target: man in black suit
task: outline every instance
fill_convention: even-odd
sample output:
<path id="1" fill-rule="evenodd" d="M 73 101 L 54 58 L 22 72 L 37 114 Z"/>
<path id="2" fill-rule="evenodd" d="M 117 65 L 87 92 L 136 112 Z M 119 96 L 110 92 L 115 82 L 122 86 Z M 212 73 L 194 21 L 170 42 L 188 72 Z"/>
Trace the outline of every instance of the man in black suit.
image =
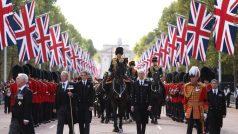
<path id="1" fill-rule="evenodd" d="M 137 128 L 137 134 L 145 134 L 146 125 L 148 122 L 148 111 L 152 110 L 151 109 L 151 84 L 147 81 L 145 79 L 145 75 L 144 71 L 138 71 L 139 80 L 138 80 L 133 84 L 132 95 L 131 93 L 132 100 L 131 105 L 132 103 L 131 110 L 133 112 L 135 112 L 135 117 Z"/>
<path id="2" fill-rule="evenodd" d="M 92 114 L 94 98 L 95 94 L 93 89 L 93 85 L 91 81 L 88 80 L 89 76 L 88 72 L 82 70 L 81 75 L 82 80 L 75 85 L 76 91 L 79 110 L 78 113 L 78 118 L 80 134 L 89 134 L 90 132 L 90 125 L 92 118 Z"/>
<path id="3" fill-rule="evenodd" d="M 62 71 L 61 74 L 61 81 L 58 85 L 56 91 L 56 95 L 54 109 L 53 111 L 57 113 L 58 124 L 57 125 L 57 134 L 63 134 L 64 124 L 68 124 L 69 128 L 69 134 L 74 134 L 74 124 L 77 122 L 76 109 L 77 111 L 75 95 L 75 90 L 74 83 L 69 82 L 68 79 L 68 72 L 66 71 Z M 72 89 L 69 89 L 70 88 Z"/>
<path id="4" fill-rule="evenodd" d="M 211 82 L 212 88 L 213 89 L 208 92 L 208 111 L 209 133 L 212 134 L 220 134 L 220 130 L 222 126 L 223 122 L 223 118 L 225 118 L 226 114 L 226 101 L 225 96 L 223 91 L 219 90 L 218 89 L 218 81 L 215 79 L 214 78 Z"/>
<path id="5" fill-rule="evenodd" d="M 21 134 L 19 133 L 28 134 L 35 134 L 34 127 L 33 128 L 32 110 L 32 93 L 28 88 L 27 81 L 28 83 L 28 77 L 27 75 L 23 73 L 19 73 L 16 79 L 16 83 L 18 88 L 18 92 L 17 92 L 14 105 L 12 111 L 12 117 L 10 127 L 9 134 Z"/>

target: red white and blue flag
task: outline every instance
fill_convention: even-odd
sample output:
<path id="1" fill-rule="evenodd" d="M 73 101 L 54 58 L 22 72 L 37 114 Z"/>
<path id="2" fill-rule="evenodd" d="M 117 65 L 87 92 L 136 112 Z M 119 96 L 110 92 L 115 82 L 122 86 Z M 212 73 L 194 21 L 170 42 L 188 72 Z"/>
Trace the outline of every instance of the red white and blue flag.
<path id="1" fill-rule="evenodd" d="M 35 2 L 36 1 L 32 0 L 32 2 L 28 2 L 28 3 L 21 7 L 20 11 L 14 14 L 13 19 L 12 21 L 11 19 L 11 23 L 15 23 L 14 24 L 13 28 L 16 36 L 16 42 L 17 40 L 19 59 L 20 63 L 22 63 L 24 61 L 30 60 L 36 57 L 38 52 L 38 47 L 36 39 L 37 37 L 36 31 L 35 16 Z"/>
<path id="2" fill-rule="evenodd" d="M 160 49 L 162 64 L 162 66 L 165 70 L 166 68 L 168 64 L 167 64 L 169 61 L 169 56 L 170 52 L 169 54 L 168 40 L 168 36 L 162 33 L 161 34 L 161 45 Z"/>
<path id="3" fill-rule="evenodd" d="M 78 45 L 72 43 L 70 46 L 71 54 L 71 58 L 70 56 L 71 62 L 71 67 L 73 70 L 77 70 L 77 65 L 79 62 L 79 54 L 80 48 L 79 50 Z"/>
<path id="4" fill-rule="evenodd" d="M 177 59 L 179 62 L 179 63 L 187 66 L 190 65 L 190 60 L 187 54 L 186 38 L 187 26 L 186 20 L 181 16 L 177 16 L 177 20 L 176 18 L 177 24 L 177 44 L 176 42 L 177 46 Z"/>
<path id="5" fill-rule="evenodd" d="M 216 49 L 221 52 L 228 53 L 229 55 L 233 55 L 234 53 L 234 45 L 236 36 L 237 28 L 237 24 L 235 24 L 235 21 L 237 21 L 238 0 L 215 0 L 214 11 L 214 17 L 216 18 L 215 22 L 214 37 L 215 41 Z"/>
<path id="6" fill-rule="evenodd" d="M 39 47 L 38 55 L 37 56 L 35 62 L 37 64 L 41 64 L 49 61 L 49 56 L 50 52 L 49 51 L 51 40 L 50 40 L 49 23 L 49 14 L 44 14 L 36 18 L 36 26 L 37 36 L 37 40 L 36 40 Z"/>
<path id="7" fill-rule="evenodd" d="M 71 53 L 68 34 L 67 32 L 62 32 L 61 34 L 61 38 L 63 45 L 62 49 L 63 59 L 63 66 L 64 68 L 68 68 L 69 69 L 71 64 L 71 60 L 70 56 L 71 58 Z"/>
<path id="8" fill-rule="evenodd" d="M 8 17 L 13 15 L 12 9 L 12 5 L 11 0 L 0 0 L 0 50 L 1 50 L 6 47 L 11 45 L 15 45 L 16 43 L 15 35 L 10 22 L 9 23 Z"/>
<path id="9" fill-rule="evenodd" d="M 198 60 L 205 61 L 206 59 L 206 52 L 208 47 L 210 35 L 212 29 L 214 24 L 214 18 L 212 14 L 208 11 L 205 5 L 194 0 L 191 0 L 190 6 L 190 10 L 188 22 L 187 33 L 187 48 L 188 56 L 192 57 Z"/>
<path id="10" fill-rule="evenodd" d="M 161 61 L 161 52 L 160 54 L 161 40 L 159 39 L 157 39 L 155 46 L 153 48 L 153 53 L 154 57 L 157 57 L 159 67 L 161 64 L 162 66 Z"/>
<path id="11" fill-rule="evenodd" d="M 60 25 L 58 24 L 55 25 L 50 27 L 51 44 L 50 49 L 50 66 L 51 68 L 57 65 L 62 65 L 63 63 L 63 52 L 62 54 L 63 43 L 61 39 Z"/>
<path id="12" fill-rule="evenodd" d="M 169 24 L 168 25 L 168 36 L 169 52 L 169 57 L 170 65 L 175 67 L 178 66 L 177 61 L 177 56 L 176 58 L 177 54 L 176 56 L 177 52 L 177 47 L 176 43 L 177 39 L 177 30 L 176 26 Z"/>

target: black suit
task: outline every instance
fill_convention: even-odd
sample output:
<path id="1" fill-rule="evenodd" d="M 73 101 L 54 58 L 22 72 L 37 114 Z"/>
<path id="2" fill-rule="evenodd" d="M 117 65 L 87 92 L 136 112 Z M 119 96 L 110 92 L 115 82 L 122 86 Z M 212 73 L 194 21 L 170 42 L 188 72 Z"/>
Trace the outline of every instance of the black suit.
<path id="1" fill-rule="evenodd" d="M 82 82 L 81 80 L 80 82 L 76 83 L 76 88 L 77 100 L 79 109 L 78 114 L 78 120 L 79 124 L 80 134 L 89 134 L 90 130 L 90 125 L 92 118 L 92 111 L 89 110 L 89 107 L 93 107 L 94 98 L 95 94 L 93 88 L 93 84 L 89 81 L 88 80 L 85 86 Z"/>
<path id="2" fill-rule="evenodd" d="M 16 134 L 20 133 L 29 134 L 33 134 L 35 133 L 33 125 L 32 112 L 32 92 L 26 87 L 25 87 L 21 90 L 19 90 L 16 96 L 14 105 L 12 111 L 12 117 L 11 121 L 9 134 Z M 24 125 L 23 122 L 24 120 L 28 120 L 30 122 L 26 125 Z"/>
<path id="3" fill-rule="evenodd" d="M 226 101 L 225 96 L 223 91 L 219 90 L 218 90 L 217 94 L 214 94 L 212 89 L 208 93 L 208 111 L 209 133 L 212 134 L 220 134 L 220 130 L 222 126 L 223 122 L 223 115 L 226 115 Z"/>
<path id="4" fill-rule="evenodd" d="M 133 88 L 131 96 L 132 97 L 132 101 L 131 103 L 134 108 L 136 124 L 137 124 L 137 134 L 145 134 L 146 125 L 148 122 L 148 113 L 147 109 L 151 102 L 151 85 L 148 81 L 144 81 L 144 83 L 142 86 L 139 82 L 139 80 L 133 84 Z"/>
<path id="5" fill-rule="evenodd" d="M 70 85 L 73 85 L 74 89 L 71 92 L 73 93 L 73 97 L 71 97 L 72 110 L 73 118 L 73 123 L 74 125 L 77 121 L 77 115 L 76 117 L 77 112 L 77 108 L 75 96 L 75 91 L 76 89 L 74 83 L 69 82 L 66 86 L 62 86 L 64 85 L 61 83 L 57 86 L 55 102 L 54 108 L 56 109 L 57 113 L 58 122 L 57 127 L 57 134 L 63 134 L 63 132 L 64 124 L 68 124 L 69 128 L 69 133 L 72 134 L 73 134 L 73 128 L 71 116 L 70 103 L 70 98 L 67 93 L 68 93 L 67 87 Z"/>

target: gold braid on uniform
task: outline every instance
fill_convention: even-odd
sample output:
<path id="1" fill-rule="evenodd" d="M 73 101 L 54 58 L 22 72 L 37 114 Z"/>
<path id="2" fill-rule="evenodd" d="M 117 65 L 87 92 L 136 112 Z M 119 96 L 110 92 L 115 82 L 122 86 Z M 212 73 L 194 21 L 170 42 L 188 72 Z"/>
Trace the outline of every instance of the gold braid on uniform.
<path id="1" fill-rule="evenodd" d="M 193 90 L 192 88 L 191 89 L 187 89 L 189 84 L 190 85 L 190 82 L 186 84 L 185 84 L 185 86 L 184 86 L 184 95 L 186 98 L 190 98 L 192 94 Z M 192 86 L 191 86 L 192 87 Z"/>

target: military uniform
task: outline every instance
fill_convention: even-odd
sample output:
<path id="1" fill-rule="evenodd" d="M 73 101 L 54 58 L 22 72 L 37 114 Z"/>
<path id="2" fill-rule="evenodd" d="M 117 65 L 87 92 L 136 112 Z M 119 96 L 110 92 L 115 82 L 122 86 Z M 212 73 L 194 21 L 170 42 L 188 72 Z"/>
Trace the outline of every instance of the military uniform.
<path id="1" fill-rule="evenodd" d="M 148 70 L 147 78 L 148 76 L 148 78 L 152 78 L 153 76 L 156 71 L 160 71 L 159 72 L 162 76 L 162 71 L 161 67 L 158 66 L 158 65 L 155 65 L 151 66 Z"/>
<path id="2" fill-rule="evenodd" d="M 127 79 L 126 74 L 127 63 L 128 59 L 126 58 L 119 58 L 121 59 L 117 58 L 113 58 L 111 62 L 111 64 L 108 71 L 112 74 L 109 76 L 107 81 L 111 81 L 116 74 L 117 76 L 116 71 L 118 66 L 122 66 L 122 68 L 126 69 L 124 70 L 117 70 L 119 71 L 123 71 L 118 73 L 121 74 L 123 74 L 122 78 L 123 77 L 125 79 Z"/>
<path id="3" fill-rule="evenodd" d="M 184 87 L 184 94 L 185 98 L 184 105 L 186 117 L 188 120 L 188 125 L 187 134 L 191 134 L 192 132 L 193 125 L 194 121 L 196 122 L 197 130 L 199 134 L 203 133 L 202 132 L 202 125 L 200 120 L 204 118 L 203 117 L 204 112 L 207 112 L 207 92 L 205 87 L 204 84 L 200 83 L 199 83 L 196 85 L 192 85 L 192 83 L 187 83 Z"/>
<path id="4" fill-rule="evenodd" d="M 220 134 L 220 130 L 223 124 L 223 117 L 226 116 L 226 103 L 225 96 L 223 92 L 223 91 L 217 89 L 213 89 L 208 92 L 208 115 L 209 129 L 209 133 L 212 134 Z"/>
<path id="5" fill-rule="evenodd" d="M 146 125 L 148 122 L 148 111 L 147 111 L 149 104 L 151 107 L 151 85 L 148 81 L 142 80 L 138 80 L 133 84 L 133 88 L 131 96 L 132 96 L 132 101 L 131 103 L 134 108 L 136 124 L 137 124 L 137 134 L 145 134 Z"/>

